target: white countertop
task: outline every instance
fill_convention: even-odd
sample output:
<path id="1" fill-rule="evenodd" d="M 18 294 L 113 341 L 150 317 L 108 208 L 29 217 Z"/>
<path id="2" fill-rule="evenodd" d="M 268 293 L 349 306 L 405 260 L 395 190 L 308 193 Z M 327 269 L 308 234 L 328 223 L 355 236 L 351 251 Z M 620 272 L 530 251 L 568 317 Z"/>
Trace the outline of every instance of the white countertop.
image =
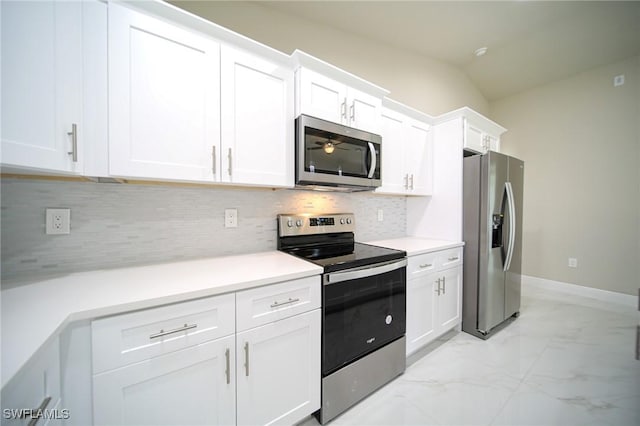
<path id="1" fill-rule="evenodd" d="M 278 251 L 258 253 L 154 265 L 77 273 L 38 281 L 2 290 L 1 295 L 2 386 L 4 386 L 40 347 L 59 333 L 72 321 L 83 320 L 197 298 L 242 290 L 283 281 L 306 277 L 323 273 L 321 267 Z"/>
<path id="2" fill-rule="evenodd" d="M 406 251 L 408 256 L 412 256 L 451 248 L 463 246 L 465 242 L 457 241 L 453 241 L 439 240 L 415 237 L 406 237 L 402 238 L 384 240 L 368 241 L 368 244 L 376 245 L 394 249 Z"/>

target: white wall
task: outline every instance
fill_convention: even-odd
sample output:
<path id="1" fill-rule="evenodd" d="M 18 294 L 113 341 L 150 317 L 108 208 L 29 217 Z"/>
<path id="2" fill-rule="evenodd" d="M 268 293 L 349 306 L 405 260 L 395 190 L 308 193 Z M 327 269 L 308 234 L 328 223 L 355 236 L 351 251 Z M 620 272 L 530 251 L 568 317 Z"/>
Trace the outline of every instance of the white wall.
<path id="1" fill-rule="evenodd" d="M 640 57 L 633 58 L 605 66 L 491 103 L 491 117 L 509 130 L 502 137 L 503 151 L 525 160 L 523 273 L 531 276 L 629 294 L 637 294 L 640 276 Z M 613 77 L 624 73 L 626 81 L 623 86 L 613 87 Z M 568 257 L 578 258 L 578 268 L 568 268 Z"/>
<path id="2" fill-rule="evenodd" d="M 299 49 L 372 82 L 390 91 L 391 98 L 431 115 L 438 115 L 466 105 L 482 113 L 488 113 L 488 103 L 464 73 L 457 68 L 444 63 L 395 48 L 283 13 L 255 2 L 195 1 L 173 1 L 175 5 L 223 26 L 288 54 Z"/>

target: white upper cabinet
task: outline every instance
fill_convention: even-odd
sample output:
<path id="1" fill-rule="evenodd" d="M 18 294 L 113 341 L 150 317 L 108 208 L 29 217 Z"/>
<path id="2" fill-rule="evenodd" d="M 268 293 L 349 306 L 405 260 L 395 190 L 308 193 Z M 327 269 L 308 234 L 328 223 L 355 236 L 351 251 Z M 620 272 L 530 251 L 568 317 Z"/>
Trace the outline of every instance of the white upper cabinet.
<path id="1" fill-rule="evenodd" d="M 293 71 L 288 64 L 279 63 L 224 44 L 221 50 L 221 128 L 222 139 L 219 155 L 221 161 L 220 174 L 222 182 L 253 185 L 289 187 L 293 186 L 294 148 L 294 117 L 293 113 L 294 91 Z"/>
<path id="2" fill-rule="evenodd" d="M 437 123 L 444 123 L 456 119 L 462 119 L 463 123 L 463 149 L 477 153 L 483 154 L 490 150 L 500 152 L 500 137 L 506 130 L 505 128 L 492 121 L 486 117 L 467 107 L 463 107 L 440 116 L 436 118 Z"/>
<path id="3" fill-rule="evenodd" d="M 83 2 L 45 2 L 1 1 L 2 77 L 2 165 L 68 174 L 82 173 L 83 125 L 82 115 L 83 25 Z"/>
<path id="4" fill-rule="evenodd" d="M 393 194 L 426 196 L 432 194 L 433 184 L 433 140 L 430 129 L 430 124 L 426 122 L 430 118 L 395 102 L 385 99 L 386 106 L 382 108 L 381 132 L 382 140 L 382 185 L 376 192 Z M 420 117 L 421 120 L 409 115 L 409 113 Z"/>
<path id="5" fill-rule="evenodd" d="M 219 64 L 220 44 L 207 37 L 114 3 L 109 3 L 109 171 L 112 176 L 192 181 L 213 181 L 216 172 L 215 151 L 220 142 Z"/>
<path id="6" fill-rule="evenodd" d="M 379 134 L 381 130 L 381 120 L 382 98 L 389 92 L 370 83 L 296 49 L 293 56 L 298 65 L 296 72 L 296 116 L 303 114 L 326 120 L 373 133 Z"/>

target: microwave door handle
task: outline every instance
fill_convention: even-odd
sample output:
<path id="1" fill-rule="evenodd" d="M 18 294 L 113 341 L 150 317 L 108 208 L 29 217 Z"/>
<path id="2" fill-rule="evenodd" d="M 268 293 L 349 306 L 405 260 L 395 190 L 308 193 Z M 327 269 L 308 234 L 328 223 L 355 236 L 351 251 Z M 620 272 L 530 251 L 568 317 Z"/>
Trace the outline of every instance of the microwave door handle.
<path id="1" fill-rule="evenodd" d="M 371 156 L 371 164 L 370 169 L 368 174 L 368 178 L 373 178 L 375 171 L 377 163 L 377 158 L 375 150 L 375 148 L 372 142 L 368 142 L 368 145 Z"/>

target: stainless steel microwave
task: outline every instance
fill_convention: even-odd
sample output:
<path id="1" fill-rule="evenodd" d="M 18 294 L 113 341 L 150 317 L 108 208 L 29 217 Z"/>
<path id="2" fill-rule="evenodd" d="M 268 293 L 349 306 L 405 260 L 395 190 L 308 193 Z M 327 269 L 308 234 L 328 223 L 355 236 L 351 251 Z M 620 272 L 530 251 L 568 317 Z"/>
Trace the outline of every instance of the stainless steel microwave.
<path id="1" fill-rule="evenodd" d="M 381 185 L 381 136 L 324 120 L 301 114 L 296 120 L 296 186 L 311 189 L 332 189 L 341 190 L 360 191 L 372 190 Z"/>

